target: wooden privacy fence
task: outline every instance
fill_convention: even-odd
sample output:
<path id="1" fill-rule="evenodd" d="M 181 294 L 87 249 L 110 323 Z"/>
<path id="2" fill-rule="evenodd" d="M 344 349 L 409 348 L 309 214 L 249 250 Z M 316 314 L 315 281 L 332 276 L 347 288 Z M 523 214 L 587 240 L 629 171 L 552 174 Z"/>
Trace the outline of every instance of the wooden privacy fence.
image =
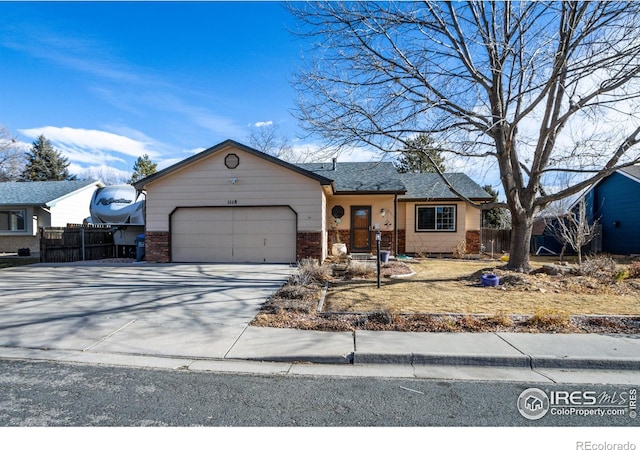
<path id="1" fill-rule="evenodd" d="M 507 253 L 510 251 L 511 229 L 501 229 L 481 228 L 481 238 L 483 251 L 488 254 L 498 254 Z"/>
<path id="2" fill-rule="evenodd" d="M 47 227 L 41 229 L 40 248 L 40 262 L 71 262 L 87 260 L 96 260 L 116 257 L 116 249 L 111 231 L 111 227 L 98 225 L 69 225 L 65 227 Z"/>

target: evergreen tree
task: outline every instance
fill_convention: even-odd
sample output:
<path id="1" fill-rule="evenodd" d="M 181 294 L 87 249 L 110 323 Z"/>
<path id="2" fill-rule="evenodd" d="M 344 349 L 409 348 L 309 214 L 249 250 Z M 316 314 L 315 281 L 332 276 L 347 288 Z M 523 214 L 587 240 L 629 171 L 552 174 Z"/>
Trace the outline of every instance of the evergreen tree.
<path id="1" fill-rule="evenodd" d="M 41 134 L 32 144 L 32 148 L 30 152 L 26 154 L 26 164 L 21 177 L 22 181 L 54 181 L 73 180 L 77 177 L 70 175 L 68 170 L 69 162 L 61 153 L 54 149 L 50 142 Z"/>
<path id="2" fill-rule="evenodd" d="M 401 153 L 395 164 L 399 173 L 436 173 L 436 166 L 441 172 L 445 172 L 444 157 L 441 151 L 435 147 L 432 138 L 426 134 L 420 134 L 415 137 L 407 141 L 407 144 Z"/>
<path id="3" fill-rule="evenodd" d="M 130 180 L 129 179 L 129 183 L 132 184 L 144 178 L 157 172 L 157 164 L 151 161 L 149 155 L 145 154 L 138 158 L 135 163 L 133 167 L 134 171 Z"/>
<path id="4" fill-rule="evenodd" d="M 506 229 L 510 228 L 510 217 L 507 209 L 503 208 L 493 208 L 482 212 L 482 226 L 486 228 L 501 229 Z M 492 202 L 498 202 L 498 192 L 493 189 L 491 185 L 486 185 L 482 187 L 486 192 L 492 196 Z"/>

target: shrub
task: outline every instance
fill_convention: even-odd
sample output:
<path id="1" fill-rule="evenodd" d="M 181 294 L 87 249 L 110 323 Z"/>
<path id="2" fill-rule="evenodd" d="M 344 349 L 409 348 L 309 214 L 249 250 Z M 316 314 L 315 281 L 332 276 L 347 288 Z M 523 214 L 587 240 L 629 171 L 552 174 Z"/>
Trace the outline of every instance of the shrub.
<path id="1" fill-rule="evenodd" d="M 619 282 L 629 278 L 629 270 L 625 269 L 621 270 L 619 270 L 615 275 L 615 280 Z"/>
<path id="2" fill-rule="evenodd" d="M 513 325 L 513 320 L 509 315 L 504 312 L 499 312 L 487 318 L 486 321 L 489 325 L 508 327 Z"/>
<path id="3" fill-rule="evenodd" d="M 397 316 L 395 312 L 388 310 L 383 310 L 379 311 L 375 311 L 367 315 L 367 320 L 378 324 L 389 325 L 393 324 Z"/>
<path id="4" fill-rule="evenodd" d="M 580 274 L 600 278 L 611 278 L 615 276 L 617 272 L 617 269 L 615 260 L 609 256 L 603 255 L 599 255 L 588 259 L 580 266 Z"/>
<path id="5" fill-rule="evenodd" d="M 459 259 L 463 258 L 466 254 L 466 241 L 464 240 L 460 240 L 456 246 L 453 251 L 453 255 L 454 257 Z"/>
<path id="6" fill-rule="evenodd" d="M 316 260 L 303 260 L 298 264 L 298 268 L 291 278 L 291 284 L 305 286 L 315 284 L 322 284 L 330 278 L 331 270 L 329 266 L 321 265 Z"/>
<path id="7" fill-rule="evenodd" d="M 351 276 L 356 277 L 361 277 L 365 278 L 371 276 L 375 274 L 377 270 L 376 266 L 368 263 L 364 261 L 351 261 L 348 267 L 348 272 Z"/>
<path id="8" fill-rule="evenodd" d="M 306 299 L 314 297 L 317 289 L 311 287 L 300 285 L 290 284 L 286 284 L 277 292 L 276 297 L 286 299 Z"/>
<path id="9" fill-rule="evenodd" d="M 536 326 L 542 328 L 552 328 L 565 326 L 569 324 L 570 315 L 566 312 L 553 309 L 538 309 L 531 318 L 526 321 L 526 325 Z"/>
<path id="10" fill-rule="evenodd" d="M 635 261 L 628 268 L 629 278 L 640 278 L 640 262 Z"/>

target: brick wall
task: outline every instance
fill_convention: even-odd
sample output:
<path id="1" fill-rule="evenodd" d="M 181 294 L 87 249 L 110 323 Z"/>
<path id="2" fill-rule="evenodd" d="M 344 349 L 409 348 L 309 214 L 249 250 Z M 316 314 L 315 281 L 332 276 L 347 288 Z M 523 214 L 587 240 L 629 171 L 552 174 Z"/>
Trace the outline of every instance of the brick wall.
<path id="1" fill-rule="evenodd" d="M 298 232 L 296 242 L 296 257 L 298 261 L 308 258 L 316 259 L 318 262 L 322 263 L 322 232 Z"/>
<path id="2" fill-rule="evenodd" d="M 382 230 L 381 233 L 381 250 L 391 250 L 392 253 L 394 253 L 394 237 L 392 231 L 386 231 Z M 372 234 L 372 251 L 376 252 L 375 251 L 376 246 L 375 241 L 376 232 L 374 231 Z"/>
<path id="3" fill-rule="evenodd" d="M 403 230 L 398 230 L 398 254 L 405 254 L 406 250 L 406 230 L 402 229 Z"/>
<path id="4" fill-rule="evenodd" d="M 466 233 L 466 254 L 479 254 L 481 250 L 481 239 L 480 230 L 468 230 Z"/>
<path id="5" fill-rule="evenodd" d="M 169 232 L 161 232 L 147 231 L 145 234 L 145 261 L 152 262 L 165 263 L 170 262 L 169 257 Z"/>
<path id="6" fill-rule="evenodd" d="M 345 243 L 348 247 L 350 240 L 350 230 L 328 230 L 328 238 L 329 246 L 335 243 Z M 339 235 L 339 240 L 338 238 Z"/>
<path id="7" fill-rule="evenodd" d="M 345 230 L 328 230 L 329 246 L 329 252 L 331 252 L 331 245 L 340 242 L 347 245 L 347 251 L 351 253 L 350 244 L 350 229 Z M 394 254 L 394 240 L 393 231 L 389 231 L 381 230 L 381 250 L 391 250 Z M 371 251 L 375 253 L 376 245 L 376 231 L 371 231 L 370 239 L 371 245 Z M 338 242 L 338 234 L 340 239 Z M 400 243 L 400 237 L 399 239 L 399 245 Z"/>

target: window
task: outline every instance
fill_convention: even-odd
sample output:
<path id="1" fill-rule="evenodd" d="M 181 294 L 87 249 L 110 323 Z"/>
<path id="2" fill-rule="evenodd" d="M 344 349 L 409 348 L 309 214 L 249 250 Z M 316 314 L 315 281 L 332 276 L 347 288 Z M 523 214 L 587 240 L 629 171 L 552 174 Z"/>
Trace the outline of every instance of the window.
<path id="1" fill-rule="evenodd" d="M 5 210 L 0 212 L 0 232 L 5 231 L 26 231 L 26 223 L 25 219 L 26 215 L 26 210 Z"/>
<path id="2" fill-rule="evenodd" d="M 416 231 L 456 231 L 456 206 L 416 206 Z"/>

